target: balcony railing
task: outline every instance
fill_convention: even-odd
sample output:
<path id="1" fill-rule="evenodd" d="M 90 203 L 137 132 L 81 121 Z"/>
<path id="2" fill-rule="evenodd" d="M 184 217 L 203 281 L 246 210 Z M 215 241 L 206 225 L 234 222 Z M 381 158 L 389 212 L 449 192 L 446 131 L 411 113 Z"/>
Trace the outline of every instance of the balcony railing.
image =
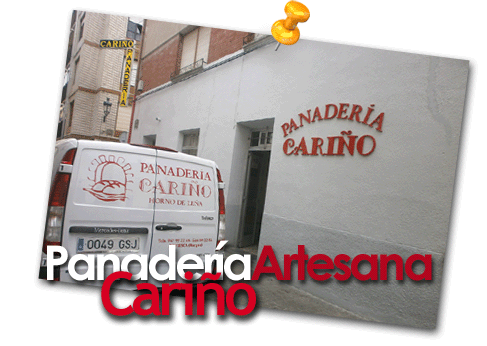
<path id="1" fill-rule="evenodd" d="M 243 40 L 243 49 L 245 52 L 249 52 L 260 47 L 271 43 L 275 41 L 272 36 L 272 35 L 250 33 L 244 37 Z"/>
<path id="2" fill-rule="evenodd" d="M 171 74 L 171 80 L 176 79 L 176 78 L 192 74 L 189 72 L 194 72 L 194 73 L 198 72 L 203 69 L 203 65 L 207 63 L 203 60 L 205 59 L 201 59 L 196 61 L 192 64 L 186 66 L 178 70 L 177 70 Z"/>

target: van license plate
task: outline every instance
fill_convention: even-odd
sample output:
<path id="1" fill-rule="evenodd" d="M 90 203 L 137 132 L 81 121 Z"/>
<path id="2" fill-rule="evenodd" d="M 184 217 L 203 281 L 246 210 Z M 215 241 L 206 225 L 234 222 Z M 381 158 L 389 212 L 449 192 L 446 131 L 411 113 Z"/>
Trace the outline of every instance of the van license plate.
<path id="1" fill-rule="evenodd" d="M 77 253 L 92 253 L 115 252 L 136 252 L 139 250 L 140 240 L 138 237 L 126 237 L 122 238 L 78 238 L 77 243 Z"/>

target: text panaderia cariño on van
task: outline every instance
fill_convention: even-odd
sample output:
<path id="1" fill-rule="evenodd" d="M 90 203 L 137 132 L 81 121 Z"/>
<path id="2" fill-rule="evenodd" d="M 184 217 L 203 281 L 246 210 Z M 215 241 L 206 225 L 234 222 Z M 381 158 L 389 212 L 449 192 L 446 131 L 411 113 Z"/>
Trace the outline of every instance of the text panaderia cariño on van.
<path id="1" fill-rule="evenodd" d="M 202 170 L 187 169 L 180 167 L 163 166 L 150 164 L 142 162 L 140 166 L 140 172 L 148 175 L 139 181 L 139 187 L 140 191 L 152 194 L 156 191 L 161 197 L 149 197 L 149 202 L 153 203 L 184 206 L 201 207 L 203 203 L 201 198 L 208 199 L 212 194 L 212 190 L 209 184 L 204 183 L 212 181 L 209 173 Z M 166 179 L 158 179 L 154 185 L 152 178 L 154 174 L 166 176 Z M 176 198 L 178 196 L 185 197 L 184 199 Z M 174 180 L 170 178 L 178 178 L 178 182 Z"/>

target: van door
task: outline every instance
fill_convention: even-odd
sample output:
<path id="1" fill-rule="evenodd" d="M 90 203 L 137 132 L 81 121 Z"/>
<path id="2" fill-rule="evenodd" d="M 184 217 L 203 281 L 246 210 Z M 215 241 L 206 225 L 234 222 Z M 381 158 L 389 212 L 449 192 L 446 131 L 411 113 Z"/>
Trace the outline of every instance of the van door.
<path id="1" fill-rule="evenodd" d="M 215 164 L 210 161 L 179 153 L 174 153 L 157 150 L 157 180 L 155 188 L 155 206 L 154 223 L 152 234 L 151 258 L 159 254 L 169 254 L 169 246 L 174 244 L 176 251 L 176 265 L 178 258 L 186 254 L 196 254 L 202 257 L 206 254 L 214 254 L 218 235 L 218 187 Z M 162 275 L 168 273 L 168 263 L 161 260 L 156 267 L 158 273 Z M 177 282 L 182 280 L 176 272 Z"/>
<path id="2" fill-rule="evenodd" d="M 115 254 L 121 259 L 130 254 L 149 255 L 154 213 L 154 189 L 156 178 L 156 149 L 137 147 L 126 144 L 91 141 L 79 141 L 72 172 L 65 213 L 62 244 L 67 250 L 70 257 L 76 254 Z M 61 268 L 61 281 L 72 281 L 65 266 Z M 84 262 L 80 262 L 76 272 L 81 274 L 87 270 L 87 266 L 83 267 Z M 114 270 L 107 264 L 105 271 L 105 278 Z M 134 273 L 138 273 L 137 262 L 133 261 L 134 267 L 129 270 Z"/>

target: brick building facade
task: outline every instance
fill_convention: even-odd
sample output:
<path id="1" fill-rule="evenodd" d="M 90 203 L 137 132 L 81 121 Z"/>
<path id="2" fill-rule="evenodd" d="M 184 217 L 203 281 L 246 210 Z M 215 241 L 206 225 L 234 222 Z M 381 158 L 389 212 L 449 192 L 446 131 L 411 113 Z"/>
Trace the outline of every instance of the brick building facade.
<path id="1" fill-rule="evenodd" d="M 135 82 L 136 62 L 132 64 L 133 80 L 129 100 L 128 107 L 119 106 L 122 78 L 126 53 L 126 49 L 112 49 L 100 47 L 100 40 L 107 39 L 134 39 L 133 31 L 141 30 L 141 26 L 134 23 L 127 17 L 80 11 L 73 11 L 66 63 L 66 73 L 61 102 L 61 113 L 58 134 L 58 138 L 76 138 L 118 141 L 118 136 L 129 129 L 132 101 L 135 90 Z M 104 121 L 103 102 L 109 100 L 112 105 L 109 114 Z M 139 58 L 136 44 L 135 61 Z"/>
<path id="2" fill-rule="evenodd" d="M 145 20 L 142 47 L 141 67 L 139 74 L 139 80 L 143 81 L 139 93 L 143 93 L 169 82 L 176 81 L 180 78 L 195 72 L 204 65 L 210 64 L 226 56 L 242 49 L 246 37 L 253 34 L 246 32 L 202 27 L 149 20 Z M 192 61 L 184 58 L 194 53 L 195 57 L 201 58 Z M 203 63 L 197 63 L 203 58 Z M 190 40 L 195 41 L 188 44 Z M 191 62 L 187 65 L 185 61 Z M 189 67 L 192 63 L 194 66 Z"/>

